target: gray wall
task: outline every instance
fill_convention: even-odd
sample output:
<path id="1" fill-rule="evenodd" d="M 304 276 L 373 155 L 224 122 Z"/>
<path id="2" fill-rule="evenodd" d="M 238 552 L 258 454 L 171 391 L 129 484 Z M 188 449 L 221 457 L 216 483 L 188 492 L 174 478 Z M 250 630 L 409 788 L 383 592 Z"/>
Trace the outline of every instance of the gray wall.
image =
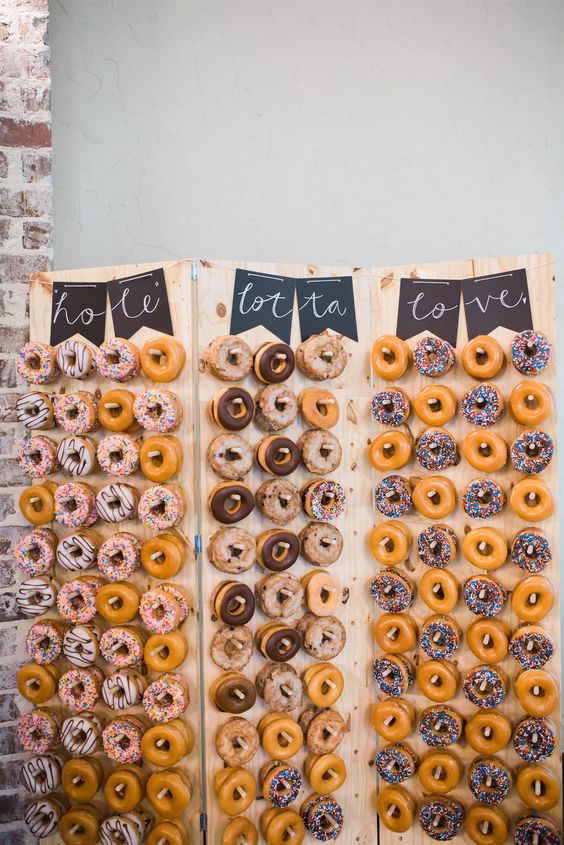
<path id="1" fill-rule="evenodd" d="M 190 256 L 370 265 L 557 250 L 562 232 L 563 3 L 557 2 L 486 2 L 274 3 L 103 2 L 51 0 L 51 25 L 54 143 L 55 267 L 73 267 Z"/>

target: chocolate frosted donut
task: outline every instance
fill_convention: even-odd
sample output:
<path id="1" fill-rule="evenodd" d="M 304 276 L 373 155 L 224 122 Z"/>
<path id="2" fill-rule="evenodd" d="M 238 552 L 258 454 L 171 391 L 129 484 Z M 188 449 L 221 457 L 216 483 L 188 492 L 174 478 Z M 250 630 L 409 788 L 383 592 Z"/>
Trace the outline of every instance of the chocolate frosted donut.
<path id="1" fill-rule="evenodd" d="M 216 679 L 211 685 L 210 692 L 212 700 L 221 711 L 233 714 L 239 714 L 247 711 L 253 706 L 256 700 L 256 690 L 254 684 L 242 674 L 235 672 L 227 672 Z"/>
<path id="2" fill-rule="evenodd" d="M 286 525 L 298 515 L 301 505 L 300 495 L 296 487 L 287 480 L 278 478 L 265 481 L 256 491 L 256 502 L 262 514 L 276 524 L 281 525 Z"/>
<path id="3" fill-rule="evenodd" d="M 228 431 L 240 431 L 249 425 L 253 419 L 255 410 L 254 402 L 250 394 L 241 387 L 229 387 L 223 389 L 212 398 L 210 406 L 210 413 L 213 421 L 222 428 Z"/>
<path id="4" fill-rule="evenodd" d="M 225 482 L 215 486 L 211 492 L 209 499 L 209 507 L 214 518 L 225 524 L 233 524 L 247 517 L 254 510 L 255 502 L 252 492 L 247 485 Z"/>
<path id="5" fill-rule="evenodd" d="M 252 590 L 245 584 L 234 581 L 222 581 L 216 587 L 212 599 L 212 604 L 215 614 L 226 624 L 235 626 L 244 625 L 251 619 L 255 611 L 255 600 Z"/>
<path id="6" fill-rule="evenodd" d="M 254 372 L 258 380 L 268 384 L 276 384 L 286 381 L 293 373 L 295 366 L 295 358 L 292 348 L 285 343 L 281 342 L 267 342 L 260 346 L 256 352 L 254 358 Z"/>
<path id="7" fill-rule="evenodd" d="M 291 660 L 298 652 L 302 644 L 302 640 L 299 632 L 294 628 L 282 623 L 272 622 L 263 626 L 258 631 L 256 637 L 256 643 L 258 649 L 264 657 L 277 663 L 281 663 Z"/>
<path id="8" fill-rule="evenodd" d="M 213 534 L 208 547 L 208 555 L 212 564 L 219 570 L 231 574 L 238 574 L 249 570 L 255 562 L 257 551 L 254 538 L 244 529 L 232 527 L 234 528 L 221 528 Z"/>
<path id="9" fill-rule="evenodd" d="M 257 539 L 257 554 L 258 562 L 266 569 L 272 572 L 283 572 L 294 564 L 300 554 L 300 541 L 297 535 L 289 531 L 272 529 L 262 533 Z"/>
<path id="10" fill-rule="evenodd" d="M 247 343 L 239 336 L 228 335 L 214 338 L 209 345 L 206 351 L 206 360 L 213 375 L 222 380 L 238 382 L 248 376 L 253 366 L 253 354 Z"/>
<path id="11" fill-rule="evenodd" d="M 329 431 L 321 429 L 314 429 L 303 432 L 297 443 L 304 464 L 309 471 L 317 475 L 323 475 L 333 471 L 340 465 L 342 458 L 342 447 L 336 436 Z"/>
<path id="12" fill-rule="evenodd" d="M 297 416 L 298 410 L 298 401 L 294 392 L 285 385 L 277 385 L 273 384 L 267 386 L 255 396 L 255 424 L 263 431 L 271 432 L 282 430 L 293 424 Z"/>
<path id="13" fill-rule="evenodd" d="M 224 480 L 240 480 L 251 471 L 253 460 L 253 451 L 251 445 L 237 434 L 223 434 L 216 437 L 210 442 L 207 452 L 207 461 L 214 472 Z"/>
<path id="14" fill-rule="evenodd" d="M 296 362 L 299 368 L 305 376 L 317 381 L 322 381 L 335 378 L 342 374 L 347 364 L 347 354 L 342 343 L 336 337 L 324 335 L 313 335 L 299 345 L 296 351 Z"/>
<path id="15" fill-rule="evenodd" d="M 301 531 L 299 537 L 301 545 L 301 554 L 309 564 L 324 567 L 336 562 L 342 553 L 343 545 L 343 538 L 338 528 L 331 524 L 319 522 L 310 522 Z"/>
<path id="16" fill-rule="evenodd" d="M 273 475 L 281 477 L 289 475 L 297 469 L 300 463 L 300 451 L 297 445 L 289 438 L 282 436 L 273 435 L 265 438 L 259 443 L 256 452 L 256 459 L 259 466 L 265 471 Z"/>

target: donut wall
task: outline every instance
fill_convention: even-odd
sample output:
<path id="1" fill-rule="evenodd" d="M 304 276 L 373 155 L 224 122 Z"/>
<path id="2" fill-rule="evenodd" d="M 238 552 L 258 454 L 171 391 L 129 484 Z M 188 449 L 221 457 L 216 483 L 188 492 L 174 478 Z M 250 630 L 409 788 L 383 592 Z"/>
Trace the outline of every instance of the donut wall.
<path id="1" fill-rule="evenodd" d="M 20 656 L 22 773 L 28 828 L 50 845 L 116 843 L 248 845 L 329 841 L 390 845 L 450 840 L 483 845 L 558 845 L 562 832 L 558 556 L 553 269 L 551 255 L 369 269 L 198 261 L 37 274 L 30 281 L 31 346 L 20 355 L 20 373 L 29 380 L 16 410 L 21 427 L 20 465 L 29 483 L 20 502 L 30 527 L 13 551 L 22 573 L 17 599 L 31 626 Z"/>

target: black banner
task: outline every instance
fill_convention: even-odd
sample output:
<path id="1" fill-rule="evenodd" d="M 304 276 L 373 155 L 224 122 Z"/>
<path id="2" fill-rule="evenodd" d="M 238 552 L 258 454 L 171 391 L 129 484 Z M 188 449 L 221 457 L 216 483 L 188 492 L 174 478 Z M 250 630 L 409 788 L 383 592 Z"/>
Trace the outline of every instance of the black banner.
<path id="1" fill-rule="evenodd" d="M 107 283 L 108 293 L 114 326 L 115 336 L 127 339 L 144 326 L 165 334 L 174 335 L 163 267 L 152 271 L 121 279 L 113 280 Z"/>
<path id="2" fill-rule="evenodd" d="M 104 341 L 106 309 L 106 283 L 75 283 L 53 282 L 50 336 L 50 344 L 54 346 L 61 343 L 78 333 L 87 340 L 98 346 Z"/>
<path id="3" fill-rule="evenodd" d="M 500 326 L 517 332 L 533 328 L 526 269 L 518 269 L 513 271 L 462 280 L 463 299 L 469 340 L 481 334 L 488 334 Z"/>
<path id="4" fill-rule="evenodd" d="M 343 277 L 313 278 L 300 278 L 296 280 L 297 297 L 301 339 L 303 341 L 312 335 L 319 334 L 328 328 L 357 342 L 358 338 L 352 275 Z"/>
<path id="5" fill-rule="evenodd" d="M 456 346 L 460 308 L 460 300 L 461 284 L 460 280 L 434 280 L 401 278 L 396 334 L 400 338 L 406 340 L 423 332 L 429 332 L 449 342 L 452 346 Z"/>
<path id="6" fill-rule="evenodd" d="M 235 335 L 261 325 L 285 343 L 290 343 L 292 318 L 295 289 L 295 280 L 289 277 L 277 276 L 240 269 L 236 270 L 231 313 L 230 333 Z"/>

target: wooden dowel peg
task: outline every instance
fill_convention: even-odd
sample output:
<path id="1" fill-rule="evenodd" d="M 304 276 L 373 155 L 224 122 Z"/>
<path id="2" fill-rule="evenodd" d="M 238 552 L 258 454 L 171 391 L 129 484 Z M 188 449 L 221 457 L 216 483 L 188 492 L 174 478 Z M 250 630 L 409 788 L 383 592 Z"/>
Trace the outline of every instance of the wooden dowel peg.
<path id="1" fill-rule="evenodd" d="M 287 732 L 286 731 L 282 731 L 281 730 L 280 735 L 288 744 L 291 744 L 293 740 L 292 736 Z"/>
<path id="2" fill-rule="evenodd" d="M 336 400 L 332 398 L 322 398 L 318 400 L 317 401 L 316 405 L 332 405 L 336 404 Z"/>
<path id="3" fill-rule="evenodd" d="M 162 557 L 165 557 L 164 553 L 162 551 L 158 551 L 151 554 L 151 560 L 156 560 Z"/>
<path id="4" fill-rule="evenodd" d="M 479 688 L 480 692 L 485 692 L 487 688 L 487 681 L 485 678 L 480 685 Z"/>
<path id="5" fill-rule="evenodd" d="M 241 689 L 237 688 L 233 689 L 233 691 L 236 696 L 236 697 L 242 700 L 246 697 L 244 693 Z"/>
<path id="6" fill-rule="evenodd" d="M 537 797 L 542 795 L 542 785 L 540 780 L 536 779 L 534 783 L 534 788 L 535 794 Z"/>
<path id="7" fill-rule="evenodd" d="M 81 826 L 79 823 L 75 823 L 70 829 L 70 833 L 74 836 L 80 829 L 81 831 Z"/>
<path id="8" fill-rule="evenodd" d="M 439 680 L 440 679 L 438 674 L 434 674 L 430 679 L 432 684 L 436 684 Z"/>
<path id="9" fill-rule="evenodd" d="M 283 588 L 280 588 L 278 592 L 283 595 L 290 598 L 293 597 L 294 593 L 290 590 L 286 588 L 282 587 Z"/>
<path id="10" fill-rule="evenodd" d="M 385 726 L 389 726 L 395 721 L 395 717 L 393 716 L 389 716 L 384 720 L 384 724 Z"/>
<path id="11" fill-rule="evenodd" d="M 160 456 L 161 454 L 160 450 L 153 450 L 149 452 L 148 451 L 148 456 L 151 457 L 151 458 Z"/>
<path id="12" fill-rule="evenodd" d="M 392 640 L 394 640 L 399 630 L 396 625 L 387 632 L 387 637 Z"/>
<path id="13" fill-rule="evenodd" d="M 162 357 L 165 353 L 161 350 L 154 348 L 149 348 L 148 352 L 152 355 L 158 357 Z"/>
<path id="14" fill-rule="evenodd" d="M 249 747 L 248 743 L 240 736 L 236 736 L 235 739 L 236 742 L 239 747 L 246 751 Z"/>
<path id="15" fill-rule="evenodd" d="M 291 696 L 293 691 L 292 690 L 288 685 L 284 684 L 282 684 L 280 688 L 285 695 L 289 697 L 290 696 Z"/>
<path id="16" fill-rule="evenodd" d="M 157 798 L 160 800 L 169 793 L 169 791 L 168 787 L 163 787 L 157 795 Z"/>
<path id="17" fill-rule="evenodd" d="M 433 778 L 437 781 L 441 779 L 443 771 L 443 767 L 439 765 L 434 768 L 433 773 Z"/>
<path id="18" fill-rule="evenodd" d="M 277 545 L 281 548 L 287 549 L 291 548 L 291 544 L 285 541 L 279 541 Z"/>
<path id="19" fill-rule="evenodd" d="M 533 688 L 533 694 L 538 697 L 540 694 L 540 687 L 539 685 L 535 685 Z"/>
<path id="20" fill-rule="evenodd" d="M 392 817 L 395 813 L 397 809 L 397 805 L 393 804 L 392 804 L 388 807 L 387 814 L 388 817 Z"/>

